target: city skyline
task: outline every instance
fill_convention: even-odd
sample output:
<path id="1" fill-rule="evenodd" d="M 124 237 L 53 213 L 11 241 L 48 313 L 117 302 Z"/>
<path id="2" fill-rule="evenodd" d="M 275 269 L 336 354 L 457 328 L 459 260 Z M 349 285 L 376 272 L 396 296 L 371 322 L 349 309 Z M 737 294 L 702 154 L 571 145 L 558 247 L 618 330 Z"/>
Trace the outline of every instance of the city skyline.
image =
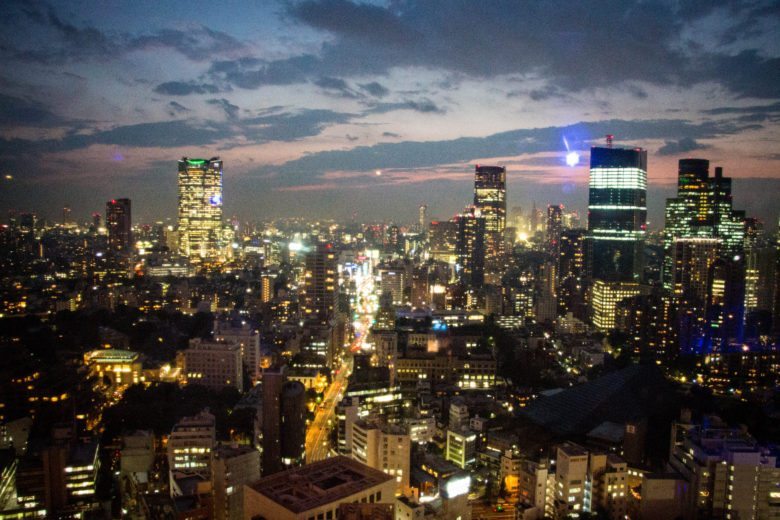
<path id="1" fill-rule="evenodd" d="M 583 211 L 587 204 L 589 147 L 602 145 L 604 134 L 616 134 L 616 145 L 648 149 L 648 211 L 651 229 L 661 228 L 665 200 L 674 195 L 679 158 L 705 158 L 735 179 L 734 204 L 773 226 L 778 215 L 772 199 L 780 186 L 777 125 L 780 95 L 775 78 L 780 52 L 775 35 L 779 14 L 772 2 L 674 8 L 670 3 L 524 6 L 510 1 L 483 8 L 475 4 L 323 1 L 236 4 L 227 9 L 204 3 L 137 4 L 120 8 L 72 2 L 6 2 L 1 8 L 6 26 L 0 52 L 12 72 L 0 76 L 0 157 L 3 161 L 0 210 L 32 211 L 56 221 L 67 204 L 79 221 L 102 208 L 107 199 L 130 197 L 137 223 L 176 217 L 176 161 L 182 156 L 224 159 L 224 215 L 248 219 L 294 216 L 346 219 L 415 221 L 419 205 L 426 204 L 430 218 L 451 216 L 471 199 L 473 167 L 478 163 L 507 167 L 507 208 L 562 203 Z M 630 39 L 619 29 L 628 19 L 633 23 Z M 567 166 L 566 155 L 579 152 L 579 164 Z"/>

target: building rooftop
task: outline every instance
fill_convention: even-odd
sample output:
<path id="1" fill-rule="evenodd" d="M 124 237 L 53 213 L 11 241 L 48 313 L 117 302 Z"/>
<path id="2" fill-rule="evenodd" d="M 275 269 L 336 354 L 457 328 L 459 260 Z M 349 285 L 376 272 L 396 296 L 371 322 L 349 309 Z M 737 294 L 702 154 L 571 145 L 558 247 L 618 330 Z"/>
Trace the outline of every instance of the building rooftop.
<path id="1" fill-rule="evenodd" d="M 392 476 L 343 456 L 338 456 L 268 476 L 250 485 L 250 488 L 294 513 L 300 513 L 327 504 L 336 502 L 361 491 L 394 480 Z"/>
<path id="2" fill-rule="evenodd" d="M 138 353 L 130 350 L 110 349 L 104 349 L 102 350 L 94 350 L 85 355 L 88 362 L 103 363 L 132 362 L 138 359 L 139 355 Z"/>

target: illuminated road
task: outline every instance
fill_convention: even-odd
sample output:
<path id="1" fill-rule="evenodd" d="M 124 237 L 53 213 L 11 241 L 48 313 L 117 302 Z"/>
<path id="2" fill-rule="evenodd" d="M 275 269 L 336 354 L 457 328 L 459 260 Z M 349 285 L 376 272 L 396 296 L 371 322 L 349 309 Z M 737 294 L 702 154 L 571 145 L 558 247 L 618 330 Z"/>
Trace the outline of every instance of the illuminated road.
<path id="1" fill-rule="evenodd" d="M 331 385 L 327 390 L 324 398 L 321 404 L 318 408 L 314 419 L 307 430 L 306 441 L 306 463 L 313 462 L 327 458 L 330 450 L 330 441 L 329 436 L 330 426 L 335 423 L 335 407 L 341 397 L 342 392 L 346 387 L 348 372 L 345 366 L 342 366 Z"/>
<path id="2" fill-rule="evenodd" d="M 504 510 L 501 512 L 494 511 L 494 506 L 482 504 L 475 502 L 471 504 L 472 510 L 472 514 L 471 516 L 472 520 L 513 520 L 515 517 L 515 509 L 513 505 L 509 504 L 504 504 Z"/>
<path id="3" fill-rule="evenodd" d="M 346 361 L 338 371 L 333 381 L 326 391 L 322 403 L 318 407 L 314 419 L 309 425 L 306 436 L 306 462 L 308 463 L 326 459 L 330 454 L 330 430 L 335 424 L 335 409 L 337 404 L 341 400 L 346 389 L 349 372 Z M 374 284 L 372 276 L 360 276 L 356 282 L 358 293 L 358 303 L 356 310 L 357 315 L 353 325 L 355 333 L 355 338 L 347 350 L 351 352 L 359 351 L 370 328 L 375 312 Z"/>

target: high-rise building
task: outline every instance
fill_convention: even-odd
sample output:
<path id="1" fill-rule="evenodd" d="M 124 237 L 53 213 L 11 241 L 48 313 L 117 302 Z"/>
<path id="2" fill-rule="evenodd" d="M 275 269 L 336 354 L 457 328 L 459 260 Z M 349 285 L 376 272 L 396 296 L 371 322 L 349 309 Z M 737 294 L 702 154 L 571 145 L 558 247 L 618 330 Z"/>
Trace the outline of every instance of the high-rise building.
<path id="1" fill-rule="evenodd" d="M 560 254 L 561 246 L 560 242 L 563 229 L 563 205 L 548 205 L 547 212 L 547 218 L 545 234 L 546 251 L 552 259 L 557 260 Z"/>
<path id="2" fill-rule="evenodd" d="M 457 224 L 457 234 L 456 251 L 457 261 L 456 268 L 459 280 L 464 286 L 475 289 L 483 286 L 485 274 L 486 224 L 487 220 L 476 207 L 469 207 L 461 214 L 455 217 Z"/>
<path id="3" fill-rule="evenodd" d="M 583 281 L 584 273 L 584 238 L 586 233 L 585 229 L 572 229 L 561 232 L 559 253 L 557 265 L 558 287 L 557 291 L 559 314 L 570 312 L 583 320 L 586 314 L 583 295 L 584 287 Z"/>
<path id="4" fill-rule="evenodd" d="M 457 233 L 457 222 L 453 220 L 447 220 L 445 221 L 431 221 L 429 229 L 429 238 L 431 258 L 435 260 L 450 263 L 455 263 L 454 257 L 456 253 Z"/>
<path id="5" fill-rule="evenodd" d="M 178 213 L 179 245 L 181 253 L 194 261 L 213 260 L 220 256 L 220 237 L 222 230 L 222 175 L 223 163 L 219 158 L 205 159 L 191 159 L 184 157 L 178 162 L 178 186 L 179 190 Z"/>
<path id="6" fill-rule="evenodd" d="M 334 316 L 336 306 L 338 282 L 337 263 L 337 256 L 333 245 L 329 243 L 319 243 L 314 251 L 307 254 L 305 262 L 306 266 L 303 285 L 302 302 L 302 316 L 307 324 L 318 326 L 328 326 Z"/>
<path id="7" fill-rule="evenodd" d="M 418 219 L 418 228 L 420 233 L 424 233 L 427 220 L 427 205 L 423 204 L 419 206 L 418 214 L 419 212 Z"/>
<path id="8" fill-rule="evenodd" d="M 615 321 L 617 304 L 623 300 L 629 298 L 639 295 L 645 292 L 645 287 L 637 283 L 629 282 L 609 282 L 596 279 L 592 286 L 591 307 L 591 315 L 594 326 L 599 330 L 604 331 L 608 331 L 616 327 Z"/>
<path id="9" fill-rule="evenodd" d="M 675 327 L 679 327 L 679 348 L 683 351 L 705 351 L 727 345 L 730 341 L 741 341 L 745 299 L 745 214 L 732 208 L 731 179 L 723 176 L 722 168 L 716 168 L 714 176 L 709 177 L 709 161 L 702 159 L 683 159 L 679 162 L 677 198 L 667 199 L 664 239 L 665 255 L 662 276 L 663 285 L 677 309 Z"/>
<path id="10" fill-rule="evenodd" d="M 121 199 L 113 199 L 106 203 L 106 222 L 108 234 L 108 247 L 111 254 L 120 257 L 129 257 L 132 251 L 131 218 L 131 199 L 123 198 Z"/>
<path id="11" fill-rule="evenodd" d="M 506 226 L 506 167 L 476 165 L 475 173 L 474 198 L 474 205 L 481 213 L 485 220 L 485 232 L 503 234 Z"/>
<path id="12" fill-rule="evenodd" d="M 608 147 L 591 147 L 589 193 L 589 208 L 587 252 L 589 278 L 615 282 L 641 282 L 643 270 L 643 253 L 646 229 L 647 151 L 638 148 L 634 149 L 612 148 L 610 139 Z"/>
<path id="13" fill-rule="evenodd" d="M 262 448 L 262 474 L 266 476 L 303 463 L 305 456 L 305 435 L 306 431 L 305 414 L 305 389 L 299 381 L 287 381 L 285 367 L 265 371 L 262 380 L 262 431 L 263 435 Z"/>
<path id="14" fill-rule="evenodd" d="M 484 219 L 484 250 L 482 254 L 484 258 L 484 276 L 488 284 L 498 284 L 503 270 L 502 259 L 504 252 L 504 235 L 506 228 L 506 169 L 502 167 L 477 165 L 475 171 L 474 198 L 474 206 L 476 210 Z"/>
<path id="15" fill-rule="evenodd" d="M 667 199 L 665 215 L 664 242 L 665 252 L 663 276 L 664 288 L 669 291 L 673 291 L 673 283 L 675 264 L 673 260 L 672 247 L 675 239 L 702 238 L 719 239 L 721 243 L 719 257 L 731 257 L 742 254 L 745 235 L 745 221 L 744 212 L 734 210 L 732 206 L 731 179 L 723 176 L 722 168 L 716 168 L 714 177 L 709 177 L 709 161 L 704 159 L 683 159 L 679 160 L 677 198 Z"/>
<path id="16" fill-rule="evenodd" d="M 212 479 L 214 498 L 214 520 L 230 520 L 243 518 L 243 503 L 244 485 L 257 481 L 260 477 L 260 454 L 255 448 L 248 446 L 219 446 L 214 451 Z"/>

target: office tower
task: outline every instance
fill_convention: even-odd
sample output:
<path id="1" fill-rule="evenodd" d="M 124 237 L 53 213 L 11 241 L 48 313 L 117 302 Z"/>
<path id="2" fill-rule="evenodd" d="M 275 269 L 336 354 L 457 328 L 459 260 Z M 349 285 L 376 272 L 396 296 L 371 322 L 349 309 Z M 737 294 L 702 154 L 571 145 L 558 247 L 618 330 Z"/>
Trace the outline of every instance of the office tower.
<path id="1" fill-rule="evenodd" d="M 106 203 L 106 222 L 108 234 L 108 247 L 111 254 L 117 257 L 122 257 L 126 258 L 130 256 L 132 252 L 131 217 L 131 199 L 123 198 L 121 199 L 113 199 Z"/>
<path id="2" fill-rule="evenodd" d="M 731 179 L 723 176 L 722 168 L 716 168 L 714 177 L 709 177 L 709 161 L 702 159 L 683 159 L 679 161 L 677 197 L 667 200 L 665 215 L 664 242 L 665 254 L 662 279 L 666 290 L 671 291 L 675 265 L 673 261 L 672 246 L 675 239 L 682 238 L 700 238 L 719 239 L 721 243 L 719 257 L 732 257 L 743 254 L 745 233 L 745 221 L 744 212 L 734 210 L 732 206 Z"/>
<path id="3" fill-rule="evenodd" d="M 672 278 L 671 282 L 672 294 L 677 297 L 695 298 L 695 301 L 702 303 L 706 302 L 711 267 L 718 257 L 721 243 L 719 239 L 709 238 L 675 238 L 672 243 L 671 252 Z"/>
<path id="4" fill-rule="evenodd" d="M 474 200 L 474 207 L 479 210 L 485 219 L 485 232 L 503 234 L 506 226 L 506 169 L 502 167 L 477 165 L 475 171 Z"/>
<path id="5" fill-rule="evenodd" d="M 64 225 L 68 225 L 72 223 L 72 214 L 71 216 L 72 211 L 70 206 L 67 205 L 63 207 L 62 214 L 62 220 Z"/>
<path id="6" fill-rule="evenodd" d="M 335 313 L 338 287 L 337 258 L 333 245 L 329 243 L 318 243 L 315 250 L 306 255 L 305 264 L 305 275 L 301 300 L 302 304 L 302 317 L 307 325 L 320 326 L 328 326 L 333 318 Z"/>
<path id="7" fill-rule="evenodd" d="M 737 257 L 731 258 L 718 258 L 711 267 L 708 283 L 707 300 L 705 306 L 706 316 L 705 333 L 706 341 L 705 348 L 715 350 L 725 349 L 730 343 L 741 341 L 744 322 L 744 308 L 745 278 L 744 259 Z"/>
<path id="8" fill-rule="evenodd" d="M 591 314 L 593 323 L 596 328 L 601 331 L 608 331 L 615 328 L 616 307 L 619 302 L 625 299 L 640 295 L 645 292 L 644 287 L 637 283 L 629 282 L 609 282 L 596 279 L 592 285 L 591 308 Z"/>
<path id="9" fill-rule="evenodd" d="M 545 235 L 546 251 L 550 256 L 550 258 L 557 262 L 560 254 L 561 240 L 561 236 L 563 229 L 563 205 L 548 205 L 547 212 L 546 231 Z"/>
<path id="10" fill-rule="evenodd" d="M 418 228 L 420 233 L 424 233 L 425 231 L 427 219 L 427 205 L 423 204 L 419 207 L 418 213 L 419 211 L 418 218 Z"/>
<path id="11" fill-rule="evenodd" d="M 474 206 L 479 214 L 484 218 L 484 240 L 485 274 L 489 283 L 498 284 L 503 268 L 501 261 L 504 251 L 504 233 L 506 229 L 506 168 L 496 166 L 483 166 L 477 165 L 475 169 L 474 198 Z"/>
<path id="12" fill-rule="evenodd" d="M 195 416 L 185 417 L 175 424 L 167 443 L 167 450 L 168 462 L 172 483 L 177 477 L 197 475 L 210 480 L 213 460 L 213 450 L 215 443 L 215 416 L 204 410 Z"/>
<path id="13" fill-rule="evenodd" d="M 273 475 L 264 477 L 258 481 L 245 487 L 244 508 L 244 518 L 264 518 L 277 520 L 332 519 L 337 518 L 337 511 L 341 503 L 356 503 L 371 504 L 393 502 L 395 495 L 396 483 L 393 477 L 347 457 L 338 456 Z"/>
<path id="14" fill-rule="evenodd" d="M 535 303 L 535 311 L 536 319 L 540 322 L 552 323 L 555 319 L 557 315 L 557 296 L 556 281 L 557 277 L 556 272 L 556 263 L 553 261 L 548 261 L 539 267 L 539 274 L 537 278 L 537 293 L 538 297 Z"/>
<path id="15" fill-rule="evenodd" d="M 260 274 L 260 301 L 263 303 L 268 303 L 274 298 L 275 294 L 274 287 L 276 276 L 274 273 L 268 272 L 267 271 Z"/>
<path id="16" fill-rule="evenodd" d="M 456 269 L 460 283 L 466 287 L 472 289 L 480 288 L 484 284 L 485 268 L 485 258 L 486 218 L 480 214 L 479 210 L 474 207 L 469 207 L 462 213 L 456 216 L 457 230 L 456 253 L 457 260 Z"/>
<path id="17" fill-rule="evenodd" d="M 746 313 L 754 311 L 766 311 L 771 313 L 772 307 L 773 292 L 775 285 L 775 261 L 776 251 L 775 247 L 754 247 L 746 253 L 746 288 L 745 301 Z"/>
<path id="18" fill-rule="evenodd" d="M 589 278 L 614 282 L 641 282 L 643 270 L 643 254 L 646 226 L 647 151 L 638 148 L 634 149 L 612 148 L 608 139 L 609 147 L 591 147 L 589 193 L 589 210 L 587 252 Z"/>
<path id="19" fill-rule="evenodd" d="M 732 208 L 731 179 L 723 176 L 722 168 L 716 168 L 714 176 L 709 177 L 709 161 L 702 159 L 684 159 L 679 161 L 677 198 L 667 199 L 664 241 L 665 256 L 662 277 L 664 288 L 672 297 L 677 310 L 676 325 L 679 329 L 679 346 L 682 351 L 706 351 L 726 346 L 730 341 L 741 341 L 745 298 L 745 257 L 744 253 L 745 227 L 745 214 Z"/>
<path id="20" fill-rule="evenodd" d="M 232 387 L 241 392 L 243 391 L 243 383 L 241 349 L 240 344 L 233 342 L 227 342 L 211 341 L 200 338 L 194 338 L 189 340 L 189 348 L 181 352 L 182 372 L 188 384 L 195 384 L 202 385 L 215 390 L 221 390 L 226 387 Z"/>
<path id="21" fill-rule="evenodd" d="M 580 319 L 584 319 L 586 315 L 583 295 L 584 287 L 583 281 L 584 273 L 584 239 L 587 232 L 583 229 L 564 230 L 561 234 L 557 273 L 558 279 L 557 290 L 559 314 L 565 314 L 571 312 Z"/>
<path id="22" fill-rule="evenodd" d="M 453 220 L 445 221 L 431 221 L 429 229 L 430 253 L 433 260 L 445 262 L 453 264 L 457 261 L 455 259 L 457 239 L 457 221 Z"/>
<path id="23" fill-rule="evenodd" d="M 208 261 L 218 259 L 220 251 L 220 237 L 222 229 L 222 175 L 223 163 L 217 157 L 210 159 L 189 159 L 185 157 L 178 162 L 178 224 L 180 253 L 195 261 Z"/>
<path id="24" fill-rule="evenodd" d="M 469 420 L 469 413 L 467 405 L 459 397 L 450 403 L 449 412 L 448 428 L 457 431 L 461 430 L 464 426 L 468 426 Z"/>
<path id="25" fill-rule="evenodd" d="M 306 426 L 305 419 L 305 390 L 300 382 L 288 381 L 285 369 L 283 367 L 265 371 L 262 380 L 262 419 L 263 440 L 262 445 L 262 472 L 264 476 L 279 472 L 288 467 L 304 463 Z"/>

